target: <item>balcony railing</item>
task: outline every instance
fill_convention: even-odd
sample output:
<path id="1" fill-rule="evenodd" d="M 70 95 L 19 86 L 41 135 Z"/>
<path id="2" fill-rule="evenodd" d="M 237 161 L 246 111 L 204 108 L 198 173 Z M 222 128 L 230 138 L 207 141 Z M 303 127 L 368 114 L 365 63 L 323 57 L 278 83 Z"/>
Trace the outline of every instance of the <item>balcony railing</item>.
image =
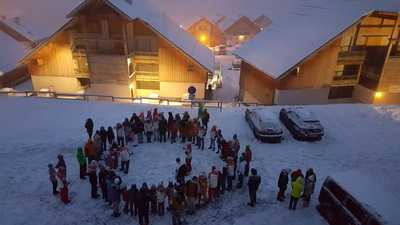
<path id="1" fill-rule="evenodd" d="M 354 85 L 358 83 L 358 75 L 340 75 L 337 73 L 333 78 L 331 84 L 334 85 L 340 86 L 341 85 Z"/>
<path id="2" fill-rule="evenodd" d="M 346 46 L 342 46 L 341 50 L 338 55 L 338 60 L 337 58 L 338 63 L 345 64 L 360 64 L 365 60 L 366 54 L 365 48 L 361 46 L 356 46 L 350 47 Z"/>

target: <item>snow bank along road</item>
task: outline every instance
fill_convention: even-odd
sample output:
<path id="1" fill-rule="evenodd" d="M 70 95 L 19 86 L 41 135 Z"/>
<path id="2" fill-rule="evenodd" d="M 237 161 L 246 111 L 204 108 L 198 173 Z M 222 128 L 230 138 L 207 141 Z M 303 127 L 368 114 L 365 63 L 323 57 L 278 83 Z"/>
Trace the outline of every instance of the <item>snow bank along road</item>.
<path id="1" fill-rule="evenodd" d="M 67 101 L 0 97 L 0 122 L 1 126 L 0 139 L 0 196 L 0 220 L 2 225 L 33 224 L 43 225 L 102 224 L 138 224 L 126 215 L 117 219 L 111 218 L 111 209 L 99 200 L 90 200 L 89 183 L 78 179 L 78 165 L 75 159 L 75 148 L 84 144 L 86 133 L 83 125 L 86 118 L 91 117 L 95 123 L 95 127 L 112 125 L 135 112 L 141 112 L 155 107 L 150 105 L 131 105 L 94 102 Z M 242 150 L 247 143 L 252 147 L 254 158 L 253 166 L 258 169 L 262 179 L 258 205 L 255 209 L 247 207 L 247 190 L 238 190 L 223 197 L 219 202 L 211 204 L 208 208 L 198 211 L 194 217 L 187 217 L 188 223 L 198 225 L 250 224 L 259 225 L 271 224 L 278 225 L 282 224 L 317 225 L 326 223 L 316 210 L 317 193 L 313 195 L 311 207 L 307 209 L 300 208 L 296 211 L 287 211 L 288 201 L 282 203 L 275 201 L 277 176 L 282 168 L 300 168 L 304 171 L 309 167 L 313 167 L 317 174 L 317 192 L 326 176 L 334 173 L 356 170 L 369 176 L 381 183 L 400 200 L 398 189 L 400 185 L 400 157 L 399 153 L 400 139 L 400 106 L 378 106 L 351 104 L 345 105 L 306 106 L 318 116 L 326 130 L 326 135 L 321 142 L 307 143 L 295 141 L 286 131 L 284 143 L 273 145 L 260 143 L 255 139 L 244 118 L 244 108 L 224 108 L 222 112 L 210 108 L 211 120 L 210 125 L 216 124 L 221 128 L 225 137 L 232 137 L 236 132 L 241 142 Z M 140 182 L 157 183 L 172 177 L 175 156 L 183 156 L 181 144 L 159 144 L 143 145 L 136 149 L 130 174 L 122 178 L 130 182 Z M 62 205 L 59 199 L 52 196 L 47 171 L 47 164 L 54 161 L 58 153 L 64 153 L 67 164 L 72 204 L 66 206 Z M 196 173 L 219 163 L 216 154 L 208 151 L 200 152 L 194 150 L 193 163 Z M 197 114 L 197 109 L 159 107 L 159 111 L 190 112 L 193 116 Z M 168 213 L 165 217 L 151 217 L 151 224 L 171 224 L 170 218 Z M 266 107 L 265 112 L 278 111 L 280 107 Z"/>

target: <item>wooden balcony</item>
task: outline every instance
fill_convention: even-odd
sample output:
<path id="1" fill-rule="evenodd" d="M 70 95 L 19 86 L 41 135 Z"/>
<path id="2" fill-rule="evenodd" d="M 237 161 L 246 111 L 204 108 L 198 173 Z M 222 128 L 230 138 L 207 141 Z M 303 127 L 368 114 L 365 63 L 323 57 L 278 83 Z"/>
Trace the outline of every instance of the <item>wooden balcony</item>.
<path id="1" fill-rule="evenodd" d="M 105 38 L 101 34 L 89 33 L 85 34 L 81 33 L 72 33 L 71 38 L 71 47 L 73 51 L 77 51 L 83 49 L 89 52 L 103 53 L 118 54 L 124 54 L 124 41 L 122 36 L 115 35 L 110 37 Z"/>
<path id="2" fill-rule="evenodd" d="M 362 64 L 364 61 L 366 57 L 366 51 L 361 47 L 354 47 L 350 48 L 344 47 L 343 46 L 342 51 L 340 51 L 338 55 L 337 62 L 339 64 Z"/>
<path id="3" fill-rule="evenodd" d="M 329 83 L 333 86 L 345 86 L 356 85 L 358 82 L 358 75 L 335 75 L 333 78 L 331 83 Z"/>

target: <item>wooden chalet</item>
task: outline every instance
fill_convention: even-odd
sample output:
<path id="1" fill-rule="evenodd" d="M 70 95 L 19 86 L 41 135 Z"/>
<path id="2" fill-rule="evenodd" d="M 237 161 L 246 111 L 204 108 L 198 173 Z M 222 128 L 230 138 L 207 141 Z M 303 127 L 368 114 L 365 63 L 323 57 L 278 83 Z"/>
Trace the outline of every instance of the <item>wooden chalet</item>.
<path id="1" fill-rule="evenodd" d="M 249 43 L 243 46 L 236 53 L 242 60 L 240 80 L 240 99 L 244 101 L 256 102 L 269 105 L 276 104 L 315 104 L 349 102 L 380 103 L 400 103 L 400 34 L 400 7 L 392 11 L 372 11 L 366 14 L 361 8 L 358 13 L 353 9 L 352 14 L 344 12 L 337 12 L 344 18 L 338 19 L 333 15 L 322 14 L 319 21 L 308 18 L 299 19 L 299 23 L 285 30 L 277 28 L 262 33 Z"/>
<path id="2" fill-rule="evenodd" d="M 223 31 L 226 39 L 226 42 L 230 45 L 234 45 L 241 44 L 253 38 L 260 30 L 256 24 L 254 24 L 252 20 L 246 16 L 242 16 L 235 22 Z"/>
<path id="3" fill-rule="evenodd" d="M 214 47 L 225 43 L 224 39 L 224 35 L 216 24 L 215 24 L 208 19 L 204 17 L 198 20 L 189 27 L 187 31 L 193 35 L 199 42 L 208 47 Z"/>
<path id="4" fill-rule="evenodd" d="M 34 89 L 50 88 L 57 92 L 73 93 L 80 92 L 91 94 L 108 95 L 126 97 L 159 97 L 182 98 L 187 91 L 188 87 L 193 86 L 197 89 L 196 98 L 204 98 L 204 94 L 208 75 L 212 71 L 214 60 L 212 53 L 175 24 L 166 16 L 147 1 L 140 0 L 85 0 L 67 15 L 68 21 L 54 33 L 23 58 L 22 63 L 27 66 L 31 75 Z"/>

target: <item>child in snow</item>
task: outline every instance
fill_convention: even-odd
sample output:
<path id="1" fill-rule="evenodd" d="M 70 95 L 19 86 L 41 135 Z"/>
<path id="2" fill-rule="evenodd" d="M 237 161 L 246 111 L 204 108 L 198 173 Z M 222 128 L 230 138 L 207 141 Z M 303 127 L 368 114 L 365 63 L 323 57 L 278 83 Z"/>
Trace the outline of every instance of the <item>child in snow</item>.
<path id="1" fill-rule="evenodd" d="M 197 137 L 198 141 L 197 145 L 199 150 L 200 149 L 204 150 L 204 140 L 206 133 L 205 127 L 201 126 L 199 129 L 198 135 Z"/>
<path id="2" fill-rule="evenodd" d="M 234 161 L 233 157 L 229 156 L 228 158 L 227 156 L 227 166 L 226 164 L 228 175 L 227 179 L 228 181 L 228 186 L 227 190 L 229 191 L 233 190 L 233 186 L 234 172 Z"/>
<path id="3" fill-rule="evenodd" d="M 126 174 L 128 174 L 129 169 L 130 157 L 128 150 L 128 148 L 123 145 L 121 148 L 120 156 L 121 160 L 121 166 L 120 171 L 122 171 Z"/>
<path id="4" fill-rule="evenodd" d="M 99 184 L 102 194 L 102 199 L 106 201 L 108 201 L 107 196 L 107 179 L 109 171 L 103 166 L 105 165 L 99 164 L 100 170 L 98 177 L 99 175 Z"/>
<path id="5" fill-rule="evenodd" d="M 123 211 L 126 215 L 129 211 L 129 197 L 128 190 L 126 185 L 122 185 L 121 188 L 122 199 L 124 203 L 124 206 Z"/>
<path id="6" fill-rule="evenodd" d="M 296 206 L 299 199 L 301 197 L 304 190 L 304 178 L 303 174 L 299 173 L 301 174 L 295 178 L 291 183 L 291 188 L 292 188 L 290 201 L 289 204 L 289 210 L 296 210 Z"/>
<path id="7" fill-rule="evenodd" d="M 161 182 L 158 186 L 156 194 L 157 198 L 158 208 L 158 214 L 159 216 L 163 216 L 165 211 L 165 206 L 164 204 L 166 196 L 165 189 L 163 183 Z"/>
<path id="8" fill-rule="evenodd" d="M 152 121 L 147 119 L 144 124 L 144 129 L 147 139 L 147 143 L 151 143 L 152 136 L 153 132 L 153 125 Z"/>
<path id="9" fill-rule="evenodd" d="M 120 211 L 121 193 L 121 189 L 120 187 L 122 182 L 120 178 L 119 177 L 115 177 L 117 178 L 114 178 L 114 181 L 111 187 L 111 196 L 112 202 L 113 212 L 112 216 L 117 217 L 121 216 L 120 215 Z"/>
<path id="10" fill-rule="evenodd" d="M 288 171 L 285 169 L 283 169 L 280 173 L 278 180 L 278 185 L 279 191 L 277 196 L 277 200 L 280 201 L 284 201 L 285 197 L 285 191 L 286 191 L 289 179 L 288 176 Z"/>
<path id="11" fill-rule="evenodd" d="M 238 181 L 237 188 L 242 188 L 243 184 L 244 177 L 245 165 L 244 155 L 242 153 L 242 155 L 239 160 L 238 166 L 237 167 Z"/>
<path id="12" fill-rule="evenodd" d="M 85 127 L 87 131 L 88 136 L 91 140 L 92 137 L 94 125 L 93 120 L 90 118 L 89 118 L 86 120 Z"/>
<path id="13" fill-rule="evenodd" d="M 208 149 L 212 149 L 212 151 L 215 151 L 215 145 L 217 134 L 217 128 L 218 127 L 214 126 L 211 128 L 210 135 L 210 145 Z"/>
<path id="14" fill-rule="evenodd" d="M 205 172 L 202 172 L 199 177 L 198 180 L 199 184 L 198 191 L 198 204 L 199 206 L 206 205 L 208 202 L 208 182 L 207 177 Z M 202 203 L 203 200 L 203 205 Z"/>
<path id="15" fill-rule="evenodd" d="M 115 128 L 116 129 L 117 137 L 117 142 L 119 146 L 125 145 L 124 144 L 124 139 L 125 135 L 123 127 L 121 123 L 118 123 Z"/>
<path id="16" fill-rule="evenodd" d="M 246 176 L 246 178 L 249 174 L 250 167 L 250 163 L 252 159 L 252 152 L 249 145 L 247 145 L 245 149 L 244 155 L 244 159 L 246 163 L 245 165 L 245 169 L 244 176 Z"/>
<path id="17" fill-rule="evenodd" d="M 115 135 L 112 127 L 110 126 L 109 125 L 107 132 L 107 138 L 110 146 L 114 143 L 115 139 Z"/>
<path id="18" fill-rule="evenodd" d="M 211 201 L 216 200 L 218 180 L 218 172 L 215 166 L 213 166 L 211 172 L 210 172 L 208 177 L 209 183 L 209 192 L 208 190 L 209 196 L 209 201 Z"/>
<path id="19" fill-rule="evenodd" d="M 64 174 L 63 174 L 66 180 L 67 174 L 66 170 L 67 170 L 66 164 L 65 162 L 62 154 L 59 154 L 57 157 L 58 161 L 55 167 L 56 169 L 60 169 L 62 167 L 63 169 L 62 170 Z"/>
<path id="20" fill-rule="evenodd" d="M 97 192 L 98 179 L 97 176 L 97 163 L 94 159 L 89 165 L 88 167 L 88 171 L 89 179 L 91 186 L 91 197 L 95 199 L 99 197 L 98 193 Z"/>
<path id="21" fill-rule="evenodd" d="M 158 114 L 157 115 L 153 115 L 153 127 L 152 125 L 153 131 L 154 141 L 159 141 L 160 139 L 160 133 L 159 126 L 160 122 L 159 119 L 160 121 Z"/>
<path id="22" fill-rule="evenodd" d="M 195 214 L 196 200 L 198 193 L 198 183 L 197 178 L 195 175 L 193 178 L 186 183 L 186 192 L 187 202 L 188 214 Z"/>
<path id="23" fill-rule="evenodd" d="M 309 168 L 306 173 L 304 189 L 303 198 L 303 207 L 308 207 L 311 199 L 311 196 L 314 192 L 316 180 L 316 176 L 312 168 Z"/>
<path id="24" fill-rule="evenodd" d="M 176 143 L 177 136 L 178 130 L 177 125 L 177 121 L 174 119 L 172 119 L 171 124 L 170 122 L 169 127 L 171 135 L 171 144 Z"/>
<path id="25" fill-rule="evenodd" d="M 150 193 L 149 191 L 150 195 L 151 211 L 152 214 L 157 214 L 157 208 L 158 204 L 157 199 L 157 187 L 153 184 L 152 186 L 151 184 Z"/>
<path id="26" fill-rule="evenodd" d="M 60 198 L 63 203 L 66 204 L 70 203 L 68 185 L 68 183 L 65 176 L 65 168 L 61 166 L 62 167 L 59 167 L 56 175 L 57 183 L 57 190 L 60 194 Z"/>
<path id="27" fill-rule="evenodd" d="M 86 169 L 87 164 L 86 163 L 86 159 L 83 153 L 83 151 L 81 147 L 78 147 L 76 155 L 76 157 L 78 161 L 80 168 L 80 179 L 87 179 L 85 178 L 87 171 L 86 172 L 87 167 Z"/>
<path id="28" fill-rule="evenodd" d="M 251 168 L 251 176 L 249 177 L 248 184 L 249 193 L 250 201 L 248 204 L 249 206 L 254 207 L 255 207 L 256 203 L 256 194 L 258 190 L 259 186 L 261 182 L 261 178 L 258 174 L 257 176 L 257 170 L 253 168 L 252 170 Z"/>
<path id="29" fill-rule="evenodd" d="M 189 174 L 192 170 L 192 146 L 190 143 L 185 146 L 187 147 L 184 147 L 184 150 L 186 157 L 185 156 L 186 169 Z"/>
<path id="30" fill-rule="evenodd" d="M 55 169 L 52 164 L 48 164 L 48 168 L 49 178 L 52 184 L 52 186 L 53 194 L 55 195 L 59 193 L 57 190 L 57 177 L 56 179 L 57 173 Z"/>

